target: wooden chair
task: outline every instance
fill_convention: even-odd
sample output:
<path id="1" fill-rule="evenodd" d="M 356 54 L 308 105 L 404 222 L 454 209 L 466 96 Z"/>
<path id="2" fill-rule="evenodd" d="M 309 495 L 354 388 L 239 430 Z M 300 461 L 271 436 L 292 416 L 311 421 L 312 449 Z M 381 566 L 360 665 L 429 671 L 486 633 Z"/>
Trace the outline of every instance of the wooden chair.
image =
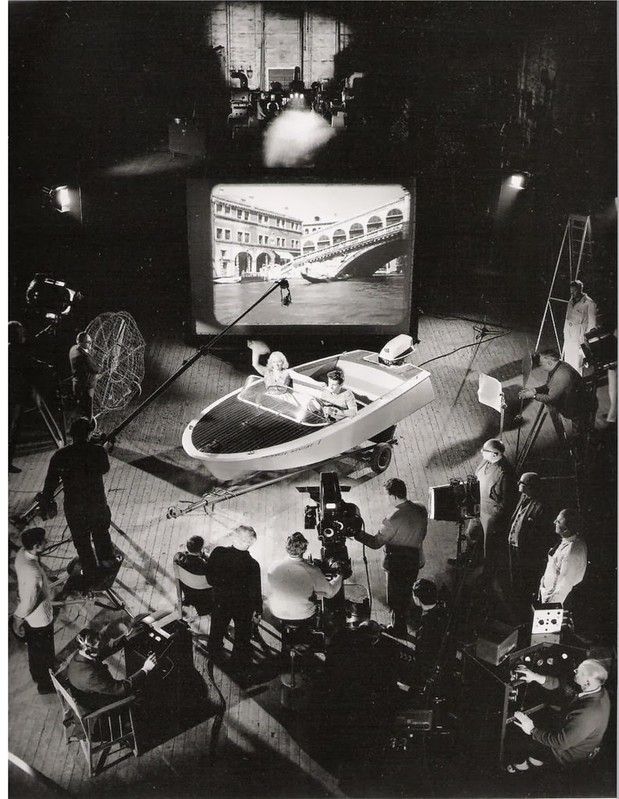
<path id="1" fill-rule="evenodd" d="M 203 575 L 196 575 L 188 571 L 175 562 L 173 565 L 177 591 L 178 610 L 182 618 L 182 610 L 184 602 L 183 595 L 183 586 L 194 591 L 208 591 L 212 590 L 212 586 L 208 583 L 207 578 Z M 188 601 L 184 604 L 190 604 Z"/>
<path id="2" fill-rule="evenodd" d="M 88 764 L 89 776 L 93 777 L 105 769 L 116 765 L 128 757 L 139 755 L 131 707 L 135 698 L 131 695 L 89 713 L 80 709 L 60 673 L 54 674 L 50 668 L 50 676 L 62 708 L 67 744 L 78 740 Z"/>

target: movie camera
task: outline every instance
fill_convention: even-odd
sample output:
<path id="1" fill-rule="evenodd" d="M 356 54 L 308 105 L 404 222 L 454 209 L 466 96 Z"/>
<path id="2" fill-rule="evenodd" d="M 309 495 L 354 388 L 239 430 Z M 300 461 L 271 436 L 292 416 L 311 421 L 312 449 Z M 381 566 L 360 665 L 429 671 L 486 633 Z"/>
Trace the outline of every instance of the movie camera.
<path id="1" fill-rule="evenodd" d="M 478 479 L 473 475 L 468 475 L 465 479 L 457 478 L 452 478 L 448 484 L 429 487 L 429 518 L 433 520 L 459 522 L 468 518 L 474 518 L 479 517 L 480 492 Z"/>
<path id="2" fill-rule="evenodd" d="M 342 500 L 342 492 L 350 491 L 350 486 L 340 486 L 337 474 L 333 472 L 323 472 L 321 476 L 320 486 L 306 486 L 296 487 L 299 492 L 308 493 L 316 505 L 306 505 L 304 529 L 316 529 L 322 545 L 320 566 L 325 576 L 330 577 L 340 573 L 345 580 L 352 574 L 351 562 L 346 545 L 346 538 L 353 537 L 364 528 L 364 522 L 356 505 Z"/>

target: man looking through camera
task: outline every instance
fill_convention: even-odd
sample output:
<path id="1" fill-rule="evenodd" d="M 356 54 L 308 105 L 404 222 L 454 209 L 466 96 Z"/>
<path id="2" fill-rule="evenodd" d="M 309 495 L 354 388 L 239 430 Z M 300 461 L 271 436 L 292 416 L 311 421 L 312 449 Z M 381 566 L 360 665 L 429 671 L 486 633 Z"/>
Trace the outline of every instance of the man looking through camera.
<path id="1" fill-rule="evenodd" d="M 305 560 L 303 556 L 308 547 L 308 541 L 301 532 L 293 532 L 286 541 L 287 558 L 275 565 L 268 575 L 270 590 L 268 604 L 272 613 L 284 629 L 292 627 L 307 628 L 315 617 L 316 608 L 315 599 L 334 597 L 341 588 L 343 580 L 341 575 L 337 575 L 330 580 L 325 577 L 319 567 Z M 282 652 L 288 648 L 290 642 L 282 640 Z"/>

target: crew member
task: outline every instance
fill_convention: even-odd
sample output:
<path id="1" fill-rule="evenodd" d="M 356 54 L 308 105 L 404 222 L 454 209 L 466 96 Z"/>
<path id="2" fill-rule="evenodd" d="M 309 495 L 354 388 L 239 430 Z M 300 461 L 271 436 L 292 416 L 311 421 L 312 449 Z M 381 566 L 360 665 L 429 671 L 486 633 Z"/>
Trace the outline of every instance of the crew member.
<path id="1" fill-rule="evenodd" d="M 208 645 L 208 650 L 211 655 L 215 655 L 223 650 L 223 638 L 232 619 L 235 627 L 233 657 L 241 666 L 247 664 L 249 658 L 252 622 L 258 623 L 262 613 L 261 575 L 259 563 L 247 551 L 256 541 L 256 532 L 251 526 L 240 525 L 233 533 L 231 546 L 219 546 L 213 549 L 207 564 L 206 576 L 213 589 L 214 606 L 212 611 L 211 628 Z"/>
<path id="2" fill-rule="evenodd" d="M 261 342 L 252 340 L 248 342 L 248 346 L 252 351 L 252 366 L 264 379 L 264 383 L 266 390 L 270 393 L 287 393 L 292 384 L 292 379 L 289 373 L 289 364 L 285 356 L 282 352 L 278 351 L 271 352 L 268 358 L 266 366 L 260 364 L 259 359 L 260 355 L 268 353 L 268 347 Z"/>
<path id="3" fill-rule="evenodd" d="M 22 546 L 15 556 L 15 568 L 18 584 L 19 603 L 13 614 L 13 630 L 18 637 L 26 639 L 29 669 L 33 681 L 37 684 L 39 694 L 48 694 L 54 691 L 48 671 L 55 668 L 54 627 L 52 601 L 54 594 L 54 587 L 50 582 L 44 569 L 38 560 L 46 542 L 44 528 L 32 528 L 24 531 L 21 535 Z"/>
<path id="4" fill-rule="evenodd" d="M 509 535 L 510 555 L 510 570 L 512 581 L 512 588 L 515 601 L 524 616 L 528 614 L 533 596 L 537 590 L 538 584 L 539 566 L 543 561 L 543 554 L 547 549 L 546 535 L 547 515 L 545 507 L 540 498 L 540 476 L 534 472 L 524 472 L 517 483 L 520 496 L 512 518 Z"/>
<path id="5" fill-rule="evenodd" d="M 588 397 L 585 383 L 578 371 L 568 364 L 560 360 L 556 351 L 552 349 L 545 349 L 539 353 L 540 366 L 549 373 L 545 385 L 534 388 L 527 388 L 520 391 L 518 396 L 522 399 L 533 399 L 545 405 L 548 409 L 560 439 L 564 437 L 564 427 L 558 415 L 571 421 L 575 435 L 579 435 L 586 430 Z"/>
<path id="6" fill-rule="evenodd" d="M 85 628 L 76 636 L 79 648 L 67 666 L 67 678 L 75 698 L 88 712 L 101 708 L 139 688 L 148 673 L 156 666 L 156 656 L 152 653 L 146 658 L 142 667 L 134 674 L 125 679 L 115 679 L 103 659 L 111 653 L 110 648 L 104 648 L 99 633 L 91 628 Z"/>
<path id="7" fill-rule="evenodd" d="M 92 405 L 97 377 L 100 371 L 92 355 L 92 340 L 89 334 L 84 331 L 77 334 L 76 343 L 70 348 L 69 355 L 72 377 L 73 394 L 76 405 L 81 415 L 89 419 L 92 419 Z"/>
<path id="8" fill-rule="evenodd" d="M 423 578 L 416 581 L 412 590 L 413 603 L 421 611 L 415 635 L 415 654 L 414 669 L 416 678 L 415 683 L 418 688 L 423 688 L 436 669 L 447 626 L 447 615 L 443 606 L 438 603 L 438 593 L 436 585 L 433 581 Z"/>
<path id="9" fill-rule="evenodd" d="M 316 613 L 315 601 L 321 597 L 330 598 L 334 597 L 342 586 L 342 576 L 338 575 L 329 580 L 323 574 L 318 566 L 310 563 L 303 557 L 309 543 L 301 532 L 295 532 L 288 536 L 285 544 L 287 555 L 286 559 L 276 564 L 268 574 L 270 593 L 267 601 L 272 613 L 280 623 L 283 630 L 295 628 L 295 639 L 299 638 L 299 632 L 311 625 Z M 287 651 L 293 642 L 282 640 L 282 652 Z"/>
<path id="10" fill-rule="evenodd" d="M 189 538 L 186 543 L 186 551 L 179 551 L 174 555 L 173 562 L 190 573 L 199 576 L 206 576 L 207 570 L 208 556 L 203 552 L 204 540 L 201 536 L 195 535 Z M 195 589 L 185 585 L 181 582 L 181 586 L 183 597 L 183 603 L 194 607 L 199 616 L 209 615 L 212 608 L 212 589 L 208 588 L 203 590 Z"/>
<path id="11" fill-rule="evenodd" d="M 373 536 L 362 531 L 355 534 L 355 539 L 373 549 L 378 549 L 385 545 L 385 553 L 383 564 L 387 577 L 387 603 L 392 613 L 392 625 L 390 630 L 396 636 L 407 637 L 407 618 L 410 605 L 411 591 L 419 570 L 424 565 L 423 544 L 427 531 L 427 510 L 425 506 L 407 499 L 407 489 L 403 481 L 397 478 L 393 478 L 384 483 L 388 499 L 394 509 L 390 515 L 384 519 L 378 533 Z"/>
<path id="12" fill-rule="evenodd" d="M 595 303 L 583 290 L 583 283 L 579 280 L 575 280 L 570 283 L 570 300 L 568 301 L 563 331 L 564 335 L 563 360 L 582 375 L 584 363 L 584 355 L 581 345 L 586 342 L 585 335 L 597 325 L 596 320 L 597 311 Z"/>
<path id="13" fill-rule="evenodd" d="M 18 474 L 22 470 L 13 463 L 22 414 L 31 397 L 32 391 L 31 385 L 27 375 L 30 360 L 25 350 L 25 331 L 23 325 L 17 321 L 9 321 L 8 326 L 8 335 L 9 351 L 8 356 L 9 378 L 9 472 Z"/>
<path id="14" fill-rule="evenodd" d="M 327 419 L 333 422 L 346 418 L 350 418 L 355 416 L 357 412 L 357 406 L 355 397 L 352 391 L 344 387 L 344 375 L 342 369 L 336 368 L 327 372 L 328 383 L 327 387 L 322 391 L 316 401 L 320 405 L 322 412 Z"/>
<path id="15" fill-rule="evenodd" d="M 578 519 L 576 511 L 568 508 L 560 511 L 555 520 L 555 533 L 561 537 L 560 543 L 549 551 L 546 569 L 539 585 L 539 595 L 542 603 L 564 603 L 569 594 L 575 586 L 583 580 L 587 566 L 587 546 L 585 541 L 578 533 Z"/>
<path id="16" fill-rule="evenodd" d="M 547 763 L 553 763 L 564 767 L 593 757 L 597 754 L 607 728 L 610 716 L 610 700 L 604 685 L 608 677 L 607 671 L 598 660 L 588 659 L 581 662 L 574 672 L 574 681 L 579 690 L 577 691 L 570 686 L 562 686 L 556 677 L 535 673 L 522 664 L 516 668 L 517 675 L 528 683 L 537 682 L 545 689 L 552 691 L 562 688 L 568 702 L 561 725 L 555 730 L 538 728 L 534 720 L 519 710 L 514 715 L 515 723 L 530 739 L 523 748 L 529 755 L 506 768 L 511 773 L 525 771 L 532 767 L 539 767 Z"/>
<path id="17" fill-rule="evenodd" d="M 50 504 L 53 500 L 55 491 L 61 481 L 64 492 L 64 509 L 67 522 L 80 562 L 83 574 L 87 581 L 93 579 L 97 572 L 97 564 L 104 569 L 113 568 L 117 563 L 109 532 L 111 515 L 106 498 L 103 477 L 110 469 L 108 456 L 103 446 L 87 441 L 92 423 L 86 418 L 77 418 L 70 427 L 72 443 L 55 452 L 51 457 L 43 490 L 40 495 L 40 501 Z"/>
<path id="18" fill-rule="evenodd" d="M 504 454 L 506 448 L 499 439 L 488 439 L 481 449 L 482 461 L 476 471 L 480 492 L 480 516 L 479 521 L 483 530 L 484 540 L 484 552 L 487 565 L 492 569 L 503 562 L 507 547 L 507 533 L 510 517 L 515 501 L 515 479 L 512 467 Z"/>

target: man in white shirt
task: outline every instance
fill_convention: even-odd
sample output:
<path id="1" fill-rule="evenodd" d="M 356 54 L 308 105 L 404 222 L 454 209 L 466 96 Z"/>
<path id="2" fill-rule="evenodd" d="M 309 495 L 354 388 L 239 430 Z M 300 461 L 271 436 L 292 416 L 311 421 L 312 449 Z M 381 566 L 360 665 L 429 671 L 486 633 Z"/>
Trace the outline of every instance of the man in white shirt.
<path id="1" fill-rule="evenodd" d="M 327 386 L 316 400 L 324 415 L 328 420 L 333 422 L 348 418 L 354 417 L 357 413 L 357 406 L 354 394 L 351 390 L 344 387 L 344 375 L 342 369 L 336 368 L 327 373 L 328 382 Z"/>
<path id="2" fill-rule="evenodd" d="M 546 568 L 541 580 L 539 591 L 542 603 L 563 603 L 575 585 L 583 580 L 587 565 L 587 546 L 585 541 L 578 535 L 577 530 L 578 521 L 576 512 L 572 509 L 563 509 L 558 515 L 555 521 L 555 531 L 562 538 L 558 546 L 550 550 Z"/>
<path id="3" fill-rule="evenodd" d="M 342 587 L 342 578 L 340 574 L 329 580 L 324 576 L 319 567 L 302 558 L 309 544 L 303 533 L 295 532 L 288 536 L 286 543 L 287 558 L 275 565 L 268 575 L 268 581 L 270 590 L 267 602 L 272 614 L 287 627 L 301 627 L 308 626 L 314 617 L 316 609 L 315 598 L 333 598 Z M 287 647 L 284 642 L 282 648 L 284 652 Z"/>
<path id="4" fill-rule="evenodd" d="M 583 283 L 579 280 L 570 282 L 570 300 L 568 301 L 563 331 L 564 335 L 563 360 L 583 375 L 584 355 L 581 346 L 586 340 L 584 335 L 597 326 L 596 317 L 597 312 L 595 302 L 583 290 Z"/>
<path id="5" fill-rule="evenodd" d="M 39 694 L 53 693 L 54 689 L 49 676 L 49 669 L 55 666 L 53 611 L 52 603 L 53 595 L 53 588 L 43 568 L 39 562 L 39 556 L 45 545 L 45 530 L 41 528 L 32 528 L 23 532 L 21 536 L 22 546 L 15 556 L 15 567 L 18 583 L 19 603 L 13 614 L 13 628 L 16 635 L 26 640 L 30 674 L 37 685 Z"/>

